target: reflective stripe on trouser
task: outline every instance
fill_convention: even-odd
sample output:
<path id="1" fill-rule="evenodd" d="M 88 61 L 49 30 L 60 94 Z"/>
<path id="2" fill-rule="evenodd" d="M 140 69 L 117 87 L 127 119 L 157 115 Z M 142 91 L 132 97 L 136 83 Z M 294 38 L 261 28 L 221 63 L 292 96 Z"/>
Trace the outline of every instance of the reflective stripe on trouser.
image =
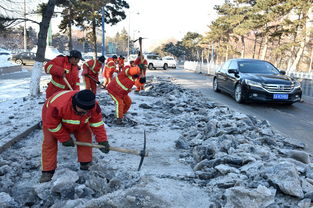
<path id="1" fill-rule="evenodd" d="M 45 127 L 43 127 L 43 131 L 44 139 L 42 144 L 42 148 L 41 167 L 42 171 L 46 171 L 55 170 L 57 167 L 57 160 L 58 142 L 57 140 L 49 130 Z M 78 160 L 80 162 L 88 162 L 92 161 L 92 149 L 91 147 L 81 146 L 77 146 L 77 150 Z M 91 129 L 87 125 L 87 127 L 82 129 L 77 132 L 74 133 L 75 137 L 78 141 L 91 143 L 92 139 Z M 73 147 L 63 147 L 66 148 L 75 148 Z"/>
<path id="2" fill-rule="evenodd" d="M 119 97 L 109 93 L 109 94 L 112 98 L 115 103 L 115 110 L 116 108 L 115 114 L 116 118 L 123 118 L 123 117 L 128 111 L 130 107 L 132 102 L 131 98 L 127 95 L 125 95 L 121 97 Z"/>
<path id="3" fill-rule="evenodd" d="M 96 91 L 97 87 L 95 82 L 89 78 L 85 76 L 84 75 L 85 89 L 89 89 L 90 90 L 95 94 L 96 94 Z"/>

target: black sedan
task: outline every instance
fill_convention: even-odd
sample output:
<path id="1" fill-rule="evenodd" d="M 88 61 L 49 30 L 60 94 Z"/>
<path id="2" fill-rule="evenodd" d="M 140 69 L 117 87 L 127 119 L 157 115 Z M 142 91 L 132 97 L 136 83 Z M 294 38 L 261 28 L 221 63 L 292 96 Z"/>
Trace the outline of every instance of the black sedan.
<path id="1" fill-rule="evenodd" d="M 290 104 L 301 101 L 302 91 L 300 83 L 293 79 L 285 75 L 285 71 L 281 71 L 272 64 L 266 61 L 254 59 L 230 59 L 223 64 L 217 71 L 213 79 L 213 88 L 215 92 L 224 91 L 232 95 L 237 102 L 240 103 L 247 101 L 253 101 L 272 102 Z"/>

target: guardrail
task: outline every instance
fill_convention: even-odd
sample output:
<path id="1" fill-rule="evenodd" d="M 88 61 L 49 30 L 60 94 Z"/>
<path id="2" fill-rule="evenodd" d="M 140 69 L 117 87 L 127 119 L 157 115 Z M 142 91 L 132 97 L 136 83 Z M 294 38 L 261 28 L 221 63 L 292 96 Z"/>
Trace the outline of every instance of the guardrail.
<path id="1" fill-rule="evenodd" d="M 185 61 L 184 63 L 184 67 L 185 69 L 195 71 L 197 73 L 202 73 L 210 75 L 214 75 L 215 72 L 219 65 L 211 63 L 207 64 L 207 63 L 198 62 L 194 61 Z"/>
<path id="2" fill-rule="evenodd" d="M 292 77 L 304 79 L 309 79 L 313 80 L 313 72 L 294 72 L 286 71 L 286 74 Z"/>
<path id="3" fill-rule="evenodd" d="M 287 70 L 286 74 L 299 80 L 301 84 L 303 92 L 303 95 L 313 97 L 313 73 L 295 72 L 288 72 Z M 184 64 L 184 69 L 185 69 L 193 71 L 197 73 L 201 73 L 210 75 L 214 75 L 216 70 L 219 66 L 220 65 L 209 63 L 210 64 L 193 61 L 185 61 Z"/>

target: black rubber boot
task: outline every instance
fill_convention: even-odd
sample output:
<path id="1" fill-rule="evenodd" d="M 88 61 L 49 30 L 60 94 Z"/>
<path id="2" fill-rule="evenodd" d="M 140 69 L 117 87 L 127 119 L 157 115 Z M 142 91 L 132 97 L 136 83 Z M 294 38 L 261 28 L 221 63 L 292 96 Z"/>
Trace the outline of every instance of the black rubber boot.
<path id="1" fill-rule="evenodd" d="M 89 166 L 90 167 L 92 163 L 90 162 L 80 162 L 80 170 L 89 170 Z"/>
<path id="2" fill-rule="evenodd" d="M 42 183 L 46 182 L 51 181 L 51 180 L 53 176 L 55 171 L 54 170 L 52 171 L 42 171 L 42 174 L 40 179 L 39 182 Z"/>

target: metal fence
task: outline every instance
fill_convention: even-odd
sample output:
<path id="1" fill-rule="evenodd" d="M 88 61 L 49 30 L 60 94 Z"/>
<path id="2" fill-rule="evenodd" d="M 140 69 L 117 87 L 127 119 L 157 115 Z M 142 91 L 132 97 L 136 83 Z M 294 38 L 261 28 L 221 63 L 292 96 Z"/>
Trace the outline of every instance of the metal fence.
<path id="1" fill-rule="evenodd" d="M 301 84 L 303 92 L 303 95 L 313 97 L 313 73 L 295 72 L 288 72 L 287 70 L 286 74 L 297 79 Z M 219 66 L 219 65 L 211 63 L 204 63 L 192 61 L 185 61 L 183 64 L 184 69 L 190 70 L 195 72 L 197 73 L 201 73 L 210 75 L 214 75 L 216 70 Z"/>

